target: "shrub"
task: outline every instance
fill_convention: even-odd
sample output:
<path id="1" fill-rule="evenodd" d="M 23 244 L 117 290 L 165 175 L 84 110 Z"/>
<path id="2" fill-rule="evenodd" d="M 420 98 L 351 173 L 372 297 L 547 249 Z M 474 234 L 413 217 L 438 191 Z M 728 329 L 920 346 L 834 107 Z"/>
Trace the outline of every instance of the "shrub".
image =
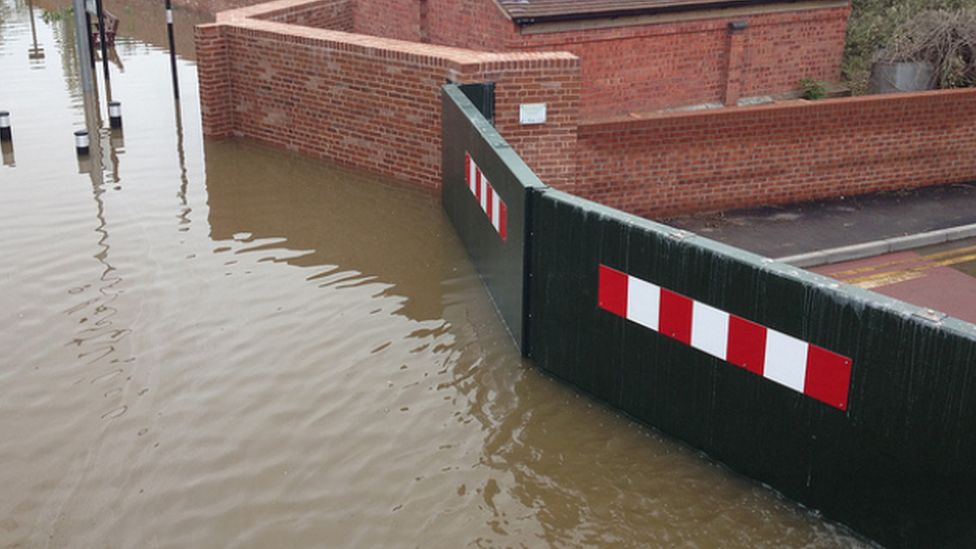
<path id="1" fill-rule="evenodd" d="M 966 87 L 976 85 L 976 11 L 962 10 L 954 12 L 938 11 L 924 12 L 900 26 L 895 32 L 889 47 L 878 56 L 878 60 L 894 62 L 907 61 L 922 61 L 930 63 L 934 70 L 934 84 L 940 88 Z"/>
<path id="2" fill-rule="evenodd" d="M 871 65 L 880 51 L 889 45 L 897 29 L 922 12 L 933 10 L 956 11 L 963 9 L 976 10 L 976 0 L 852 0 L 852 13 L 848 23 L 848 27 L 843 64 L 844 75 L 854 93 L 865 93 L 867 86 Z"/>
<path id="3" fill-rule="evenodd" d="M 809 100 L 817 100 L 826 97 L 827 91 L 826 93 L 825 83 L 811 78 L 804 78 L 799 81 L 799 85 L 801 90 L 801 98 Z"/>

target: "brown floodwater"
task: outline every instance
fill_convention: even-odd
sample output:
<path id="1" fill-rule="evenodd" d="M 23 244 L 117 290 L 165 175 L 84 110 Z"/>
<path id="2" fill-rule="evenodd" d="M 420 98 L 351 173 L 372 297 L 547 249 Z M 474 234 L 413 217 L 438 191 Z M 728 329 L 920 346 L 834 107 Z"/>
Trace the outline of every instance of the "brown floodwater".
<path id="1" fill-rule="evenodd" d="M 124 136 L 100 130 L 89 162 L 76 160 L 72 131 L 100 121 L 79 92 L 70 22 L 35 8 L 36 36 L 45 58 L 36 60 L 28 7 L 23 0 L 0 0 L 0 109 L 12 111 L 14 143 L 3 148 L 0 186 L 0 547 L 460 547 L 464 546 L 823 547 L 864 546 L 854 535 L 651 429 L 641 427 L 521 361 L 433 194 L 244 142 L 208 142 L 201 135 L 194 64 L 180 59 L 181 111 L 171 99 L 167 55 L 150 37 L 126 35 L 123 21 L 111 91 L 123 104 Z"/>

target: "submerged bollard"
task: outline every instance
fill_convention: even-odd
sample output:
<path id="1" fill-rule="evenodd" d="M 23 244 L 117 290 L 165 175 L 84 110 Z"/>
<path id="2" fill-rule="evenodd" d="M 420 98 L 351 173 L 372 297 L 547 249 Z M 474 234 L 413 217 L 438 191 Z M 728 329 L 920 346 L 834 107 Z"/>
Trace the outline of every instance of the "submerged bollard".
<path id="1" fill-rule="evenodd" d="M 110 135 L 109 142 L 110 146 L 114 151 L 116 153 L 120 154 L 124 152 L 124 147 L 125 145 L 123 132 L 119 129 L 120 130 L 113 130 Z"/>
<path id="2" fill-rule="evenodd" d="M 83 175 L 87 175 L 91 174 L 93 162 L 91 157 L 87 155 L 80 155 L 75 159 L 77 159 L 78 169 L 78 173 Z"/>
<path id="3" fill-rule="evenodd" d="M 79 130 L 74 133 L 75 137 L 76 152 L 80 156 L 86 156 L 89 154 L 90 142 L 88 130 Z"/>
<path id="4" fill-rule="evenodd" d="M 14 155 L 14 150 L 12 141 L 0 141 L 0 155 L 2 155 L 2 162 L 4 166 L 13 167 L 16 165 Z"/>
<path id="5" fill-rule="evenodd" d="M 8 111 L 0 111 L 0 141 L 10 141 L 12 138 L 12 134 L 10 124 L 10 119 Z"/>
<path id="6" fill-rule="evenodd" d="M 122 128 L 121 102 L 117 101 L 111 101 L 108 105 L 108 111 L 110 123 L 110 127 L 113 129 L 118 129 Z"/>

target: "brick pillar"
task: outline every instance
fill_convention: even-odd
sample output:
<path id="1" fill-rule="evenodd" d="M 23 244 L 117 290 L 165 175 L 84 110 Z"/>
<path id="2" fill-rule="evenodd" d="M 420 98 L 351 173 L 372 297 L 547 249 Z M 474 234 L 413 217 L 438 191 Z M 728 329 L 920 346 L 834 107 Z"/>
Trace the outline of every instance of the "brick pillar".
<path id="1" fill-rule="evenodd" d="M 743 86 L 744 58 L 747 23 L 743 21 L 737 21 L 728 24 L 728 34 L 729 38 L 727 54 L 728 64 L 726 74 L 726 83 L 723 101 L 726 106 L 735 106 L 740 98 Z"/>
<path id="2" fill-rule="evenodd" d="M 197 61 L 198 80 L 203 132 L 207 137 L 223 137 L 231 135 L 234 129 L 230 60 L 226 37 L 227 26 L 218 23 L 195 26 L 195 42 Z"/>
<path id="3" fill-rule="evenodd" d="M 495 124 L 500 133 L 544 182 L 561 190 L 572 191 L 577 179 L 578 137 L 581 85 L 580 60 L 571 54 L 554 54 L 562 57 L 538 61 L 530 58 L 501 64 L 501 68 L 489 69 L 480 74 L 479 80 L 496 82 Z M 520 107 L 524 104 L 546 104 L 546 122 L 539 124 L 522 124 L 520 120 Z"/>

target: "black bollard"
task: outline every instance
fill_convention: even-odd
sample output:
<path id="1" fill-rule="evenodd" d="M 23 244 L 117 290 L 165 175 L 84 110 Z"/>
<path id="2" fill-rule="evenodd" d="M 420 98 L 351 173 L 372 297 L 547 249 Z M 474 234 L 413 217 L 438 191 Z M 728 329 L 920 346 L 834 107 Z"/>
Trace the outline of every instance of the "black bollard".
<path id="1" fill-rule="evenodd" d="M 89 134 L 87 130 L 79 130 L 74 132 L 75 138 L 76 151 L 78 156 L 86 156 L 89 154 L 90 144 Z"/>
<path id="2" fill-rule="evenodd" d="M 0 141 L 10 141 L 12 138 L 12 134 L 10 124 L 10 117 L 8 111 L 0 111 Z"/>
<path id="3" fill-rule="evenodd" d="M 122 129 L 122 124 L 121 103 L 118 101 L 110 101 L 108 105 L 108 110 L 110 125 L 111 129 Z"/>

